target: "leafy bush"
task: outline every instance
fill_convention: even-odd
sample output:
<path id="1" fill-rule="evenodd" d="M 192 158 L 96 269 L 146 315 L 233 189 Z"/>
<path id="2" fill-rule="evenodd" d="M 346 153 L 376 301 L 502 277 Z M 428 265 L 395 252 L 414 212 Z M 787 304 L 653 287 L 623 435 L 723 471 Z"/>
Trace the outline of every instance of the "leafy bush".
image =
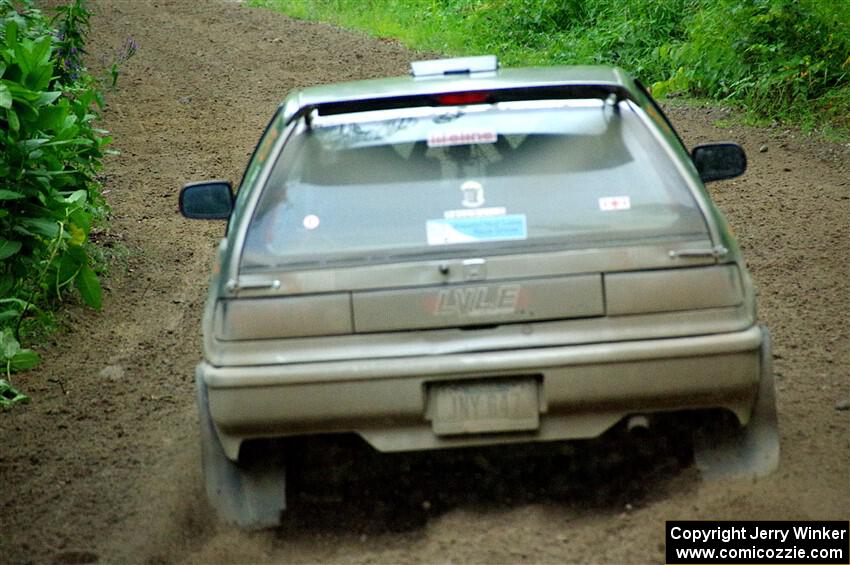
<path id="1" fill-rule="evenodd" d="M 483 50 L 500 53 L 507 63 L 617 64 L 627 67 L 632 72 L 643 75 L 656 73 L 660 70 L 652 52 L 660 43 L 682 38 L 684 33 L 684 21 L 698 4 L 699 0 L 632 0 L 622 3 L 603 2 L 596 0 L 495 0 L 484 3 L 456 0 L 450 3 L 456 14 L 469 21 L 477 21 L 475 35 L 489 38 L 482 43 Z"/>
<path id="2" fill-rule="evenodd" d="M 676 92 L 738 102 L 758 116 L 789 119 L 807 125 L 832 123 L 850 130 L 850 0 L 627 0 L 618 3 L 602 0 L 400 0 L 391 3 L 374 0 L 253 0 L 253 4 L 274 8 L 298 17 L 323 20 L 367 30 L 375 34 L 397 36 L 415 48 L 449 54 L 497 53 L 504 64 L 616 64 L 639 76 L 660 95 Z"/>
<path id="3" fill-rule="evenodd" d="M 39 361 L 35 353 L 19 346 L 22 323 L 29 314 L 44 313 L 43 306 L 57 302 L 66 290 L 75 288 L 88 307 L 101 307 L 101 288 L 89 251 L 89 235 L 94 224 L 104 218 L 107 211 L 96 176 L 110 138 L 94 125 L 103 102 L 96 80 L 87 73 L 82 61 L 89 14 L 81 0 L 76 0 L 58 11 L 55 31 L 45 17 L 28 2 L 0 1 L 0 298 L 0 338 L 0 349 L 8 378 L 12 371 L 29 368 Z M 0 396 L 9 401 L 11 385 L 4 379 Z"/>
<path id="4" fill-rule="evenodd" d="M 819 0 L 754 0 L 746 3 L 736 0 L 718 0 L 709 4 L 691 20 L 688 40 L 675 44 L 664 44 L 658 52 L 669 61 L 671 77 L 657 84 L 658 91 L 675 90 L 723 99 L 733 99 L 745 102 L 751 110 L 766 116 L 783 116 L 793 111 L 809 112 L 811 103 L 823 110 L 828 110 L 823 97 L 850 84 L 850 3 L 826 2 Z"/>

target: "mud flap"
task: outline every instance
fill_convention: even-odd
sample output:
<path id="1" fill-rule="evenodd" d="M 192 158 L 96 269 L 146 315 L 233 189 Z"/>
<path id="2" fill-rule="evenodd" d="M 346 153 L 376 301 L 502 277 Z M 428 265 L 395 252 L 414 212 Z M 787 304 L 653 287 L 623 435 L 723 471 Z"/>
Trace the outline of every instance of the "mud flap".
<path id="1" fill-rule="evenodd" d="M 210 415 L 207 388 L 198 368 L 196 372 L 196 389 L 200 428 L 202 465 L 207 497 L 222 519 L 245 529 L 259 529 L 280 526 L 282 511 L 286 508 L 285 485 L 285 468 L 279 453 L 258 454 L 266 457 L 252 457 L 246 461 L 234 462 L 227 458 L 220 443 Z"/>
<path id="2" fill-rule="evenodd" d="M 755 405 L 748 426 L 725 427 L 710 433 L 698 433 L 694 439 L 694 459 L 702 477 L 707 480 L 742 479 L 752 479 L 766 476 L 775 471 L 779 465 L 780 445 L 778 428 L 770 336 L 766 328 L 762 328 L 764 339 L 760 353 L 761 377 Z"/>

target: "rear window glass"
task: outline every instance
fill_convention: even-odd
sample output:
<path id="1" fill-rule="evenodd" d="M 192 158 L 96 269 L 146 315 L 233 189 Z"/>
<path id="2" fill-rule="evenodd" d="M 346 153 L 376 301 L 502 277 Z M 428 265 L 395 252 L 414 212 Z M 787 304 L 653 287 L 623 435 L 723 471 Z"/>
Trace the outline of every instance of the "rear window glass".
<path id="1" fill-rule="evenodd" d="M 676 169 L 627 102 L 621 103 L 619 113 L 597 101 L 548 102 L 533 104 L 510 103 L 461 109 L 388 111 L 315 118 L 310 125 L 300 124 L 275 163 L 250 223 L 242 256 L 242 269 L 287 268 L 409 260 L 446 256 L 489 255 L 571 248 L 615 246 L 657 239 L 708 237 L 705 221 Z"/>

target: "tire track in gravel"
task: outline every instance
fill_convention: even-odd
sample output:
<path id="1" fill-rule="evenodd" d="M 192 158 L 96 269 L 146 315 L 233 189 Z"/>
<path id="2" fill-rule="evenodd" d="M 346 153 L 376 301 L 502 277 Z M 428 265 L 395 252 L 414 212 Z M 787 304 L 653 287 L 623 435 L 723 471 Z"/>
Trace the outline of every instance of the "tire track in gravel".
<path id="1" fill-rule="evenodd" d="M 41 368 L 17 379 L 36 401 L 0 417 L 0 549 L 4 562 L 72 562 L 98 557 L 104 562 L 356 562 L 659 562 L 665 518 L 847 518 L 850 508 L 850 444 L 847 413 L 834 410 L 835 401 L 849 397 L 850 333 L 845 316 L 850 294 L 844 250 L 850 240 L 850 148 L 798 137 L 783 129 L 718 128 L 711 124 L 727 115 L 717 109 L 677 106 L 669 112 L 688 143 L 727 138 L 742 140 L 751 158 L 750 172 L 740 180 L 712 185 L 711 190 L 737 232 L 760 288 L 761 315 L 774 332 L 784 453 L 780 472 L 758 483 L 702 484 L 687 470 L 672 473 L 664 466 L 634 475 L 585 476 L 567 488 L 558 480 L 561 459 L 547 459 L 527 469 L 492 467 L 431 461 L 423 468 L 400 467 L 390 496 L 359 493 L 354 505 L 322 500 L 275 532 L 244 534 L 218 524 L 205 503 L 200 482 L 192 374 L 200 353 L 200 317 L 213 250 L 224 226 L 183 221 L 176 211 L 176 193 L 185 181 L 219 177 L 237 181 L 262 127 L 289 89 L 327 82 L 404 73 L 414 55 L 395 44 L 218 0 L 99 0 L 93 6 L 92 68 L 131 35 L 142 47 L 121 74 L 118 91 L 110 95 L 105 121 L 123 155 L 110 161 L 104 173 L 114 219 L 103 240 L 124 245 L 130 252 L 126 270 L 117 265 L 109 281 L 103 313 L 72 307 L 67 317 L 70 330 L 45 348 Z M 395 508 L 434 500 L 435 507 Z M 484 476 L 469 482 L 467 473 Z"/>

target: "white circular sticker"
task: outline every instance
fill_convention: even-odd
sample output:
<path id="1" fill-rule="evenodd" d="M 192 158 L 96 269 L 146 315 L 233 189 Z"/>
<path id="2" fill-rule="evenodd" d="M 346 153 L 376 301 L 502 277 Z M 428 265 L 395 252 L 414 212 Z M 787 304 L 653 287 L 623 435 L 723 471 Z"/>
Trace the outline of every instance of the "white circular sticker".
<path id="1" fill-rule="evenodd" d="M 311 214 L 304 217 L 303 222 L 303 226 L 308 230 L 313 230 L 317 228 L 320 224 L 320 220 L 318 216 Z"/>

